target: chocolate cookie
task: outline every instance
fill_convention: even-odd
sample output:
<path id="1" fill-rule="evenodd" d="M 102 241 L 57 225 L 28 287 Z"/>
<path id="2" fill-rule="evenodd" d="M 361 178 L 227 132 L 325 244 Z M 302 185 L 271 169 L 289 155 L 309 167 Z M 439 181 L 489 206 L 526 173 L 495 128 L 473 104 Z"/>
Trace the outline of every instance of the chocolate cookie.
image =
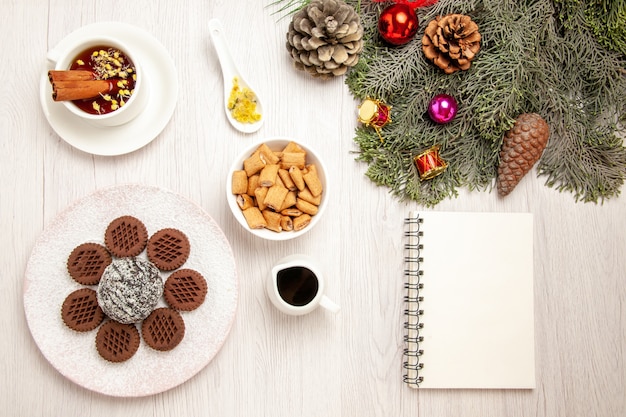
<path id="1" fill-rule="evenodd" d="M 108 226 L 105 232 L 105 244 L 112 254 L 118 257 L 131 257 L 136 256 L 143 251 L 147 244 L 148 234 L 145 225 L 137 218 L 130 216 L 122 216 L 112 221 Z"/>
<path id="2" fill-rule="evenodd" d="M 182 316 L 175 310 L 168 308 L 158 308 L 151 313 L 142 323 L 142 335 L 146 343 L 154 349 L 161 351 L 169 351 L 176 347 L 183 339 L 185 332 L 185 325 Z"/>
<path id="3" fill-rule="evenodd" d="M 111 263 L 112 259 L 111 255 L 105 247 L 96 243 L 83 243 L 75 248 L 68 257 L 67 264 L 67 269 L 71 277 L 77 282 L 84 285 L 96 285 L 99 281 L 105 268 Z"/>
<path id="4" fill-rule="evenodd" d="M 104 320 L 104 314 L 97 301 L 97 295 L 94 290 L 87 288 L 82 288 L 71 293 L 67 296 L 62 305 L 61 312 L 62 319 L 67 326 L 75 331 L 84 332 L 95 329 Z"/>
<path id="5" fill-rule="evenodd" d="M 101 326 L 96 337 L 96 347 L 99 354 L 108 361 L 113 362 L 122 362 L 128 360 L 135 354 L 139 347 L 140 341 L 140 337 L 139 332 L 134 324 L 124 324 L 110 320 Z"/>
<path id="6" fill-rule="evenodd" d="M 171 271 L 182 266 L 189 256 L 190 250 L 190 244 L 186 235 L 180 230 L 171 228 L 167 228 L 158 231 L 150 237 L 147 247 L 148 258 L 160 269 L 166 271 Z"/>
<path id="7" fill-rule="evenodd" d="M 169 306 L 177 310 L 187 311 L 191 311 L 199 307 L 204 301 L 208 290 L 206 281 L 200 273 L 191 269 L 181 269 L 171 274 L 166 281 L 164 287 L 164 297 Z"/>

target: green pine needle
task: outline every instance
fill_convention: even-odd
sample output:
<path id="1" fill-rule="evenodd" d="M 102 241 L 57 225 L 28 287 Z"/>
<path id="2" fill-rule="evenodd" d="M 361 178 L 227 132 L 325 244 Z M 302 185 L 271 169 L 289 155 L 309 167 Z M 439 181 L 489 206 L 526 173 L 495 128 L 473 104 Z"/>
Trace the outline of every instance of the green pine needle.
<path id="1" fill-rule="evenodd" d="M 310 3 L 311 0 L 275 0 L 267 6 L 270 7 L 279 8 L 273 12 L 272 11 L 272 15 L 277 14 L 282 14 L 281 19 L 288 16 L 292 15 Z"/>

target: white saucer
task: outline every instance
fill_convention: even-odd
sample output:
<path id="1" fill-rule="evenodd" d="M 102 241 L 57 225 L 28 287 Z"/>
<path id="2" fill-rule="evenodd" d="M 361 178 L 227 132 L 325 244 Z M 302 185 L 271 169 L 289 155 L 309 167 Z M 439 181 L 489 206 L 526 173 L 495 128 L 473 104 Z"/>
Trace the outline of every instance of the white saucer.
<path id="1" fill-rule="evenodd" d="M 238 282 L 235 260 L 230 244 L 216 222 L 200 207 L 193 202 L 173 192 L 159 188 L 140 185 L 121 185 L 99 190 L 78 200 L 56 216 L 46 227 L 34 246 L 26 268 L 23 295 L 25 315 L 34 340 L 46 359 L 63 375 L 80 386 L 105 395 L 120 397 L 141 397 L 166 391 L 183 383 L 198 373 L 214 358 L 227 338 L 236 314 L 238 299 Z M 103 242 L 105 229 L 110 221 L 122 215 L 135 216 L 144 223 L 150 235 L 163 228 L 170 227 L 177 228 L 187 235 L 191 248 L 189 258 L 181 268 L 189 268 L 200 272 L 207 281 L 208 293 L 205 300 L 196 310 L 180 312 L 185 324 L 185 333 L 181 343 L 169 352 L 161 352 L 150 348 L 142 338 L 138 351 L 127 362 L 117 363 L 106 362 L 97 352 L 95 345 L 96 330 L 81 333 L 68 329 L 61 317 L 61 306 L 68 294 L 79 288 L 86 288 L 70 278 L 66 266 L 67 258 L 75 246 L 85 242 Z M 166 306 L 164 299 L 159 301 L 158 307 Z M 161 272 L 164 282 L 169 274 Z M 145 251 L 139 256 L 145 259 Z"/>
<path id="2" fill-rule="evenodd" d="M 103 128 L 96 127 L 74 117 L 63 105 L 52 100 L 51 89 L 47 74 L 48 68 L 43 71 L 40 84 L 40 101 L 47 120 L 56 133 L 69 144 L 78 149 L 91 154 L 109 156 L 130 153 L 150 143 L 165 127 L 173 114 L 178 96 L 177 72 L 171 56 L 162 44 L 148 32 L 128 24 L 117 22 L 100 22 L 81 27 L 59 42 L 57 48 L 63 48 L 63 43 L 88 35 L 108 35 L 113 32 L 136 50 L 144 72 L 145 82 L 150 85 L 150 96 L 146 109 L 132 121 L 120 126 Z"/>

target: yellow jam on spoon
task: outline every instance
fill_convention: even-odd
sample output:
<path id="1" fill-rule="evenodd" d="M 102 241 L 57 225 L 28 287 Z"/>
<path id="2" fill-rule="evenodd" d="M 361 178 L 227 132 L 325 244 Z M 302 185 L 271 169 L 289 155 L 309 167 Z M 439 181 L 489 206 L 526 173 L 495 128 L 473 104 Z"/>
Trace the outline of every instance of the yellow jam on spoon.
<path id="1" fill-rule="evenodd" d="M 253 123 L 258 122 L 261 118 L 261 114 L 257 112 L 257 98 L 255 93 L 249 88 L 244 86 L 240 86 L 238 77 L 233 77 L 233 84 L 228 101 L 227 106 L 231 113 L 234 119 L 242 123 Z"/>

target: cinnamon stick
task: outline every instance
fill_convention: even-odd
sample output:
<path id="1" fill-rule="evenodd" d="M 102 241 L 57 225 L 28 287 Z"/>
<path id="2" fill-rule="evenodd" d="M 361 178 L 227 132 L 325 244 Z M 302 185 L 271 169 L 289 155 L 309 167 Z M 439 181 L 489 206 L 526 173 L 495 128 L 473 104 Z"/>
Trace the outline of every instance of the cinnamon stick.
<path id="1" fill-rule="evenodd" d="M 48 77 L 51 83 L 56 81 L 89 80 L 95 79 L 94 75 L 91 71 L 85 70 L 48 70 Z"/>
<path id="2" fill-rule="evenodd" d="M 76 100 L 93 98 L 106 93 L 112 92 L 116 87 L 116 80 L 73 80 L 71 81 L 56 81 L 52 83 L 53 92 L 52 93 L 52 97 L 54 101 Z"/>

